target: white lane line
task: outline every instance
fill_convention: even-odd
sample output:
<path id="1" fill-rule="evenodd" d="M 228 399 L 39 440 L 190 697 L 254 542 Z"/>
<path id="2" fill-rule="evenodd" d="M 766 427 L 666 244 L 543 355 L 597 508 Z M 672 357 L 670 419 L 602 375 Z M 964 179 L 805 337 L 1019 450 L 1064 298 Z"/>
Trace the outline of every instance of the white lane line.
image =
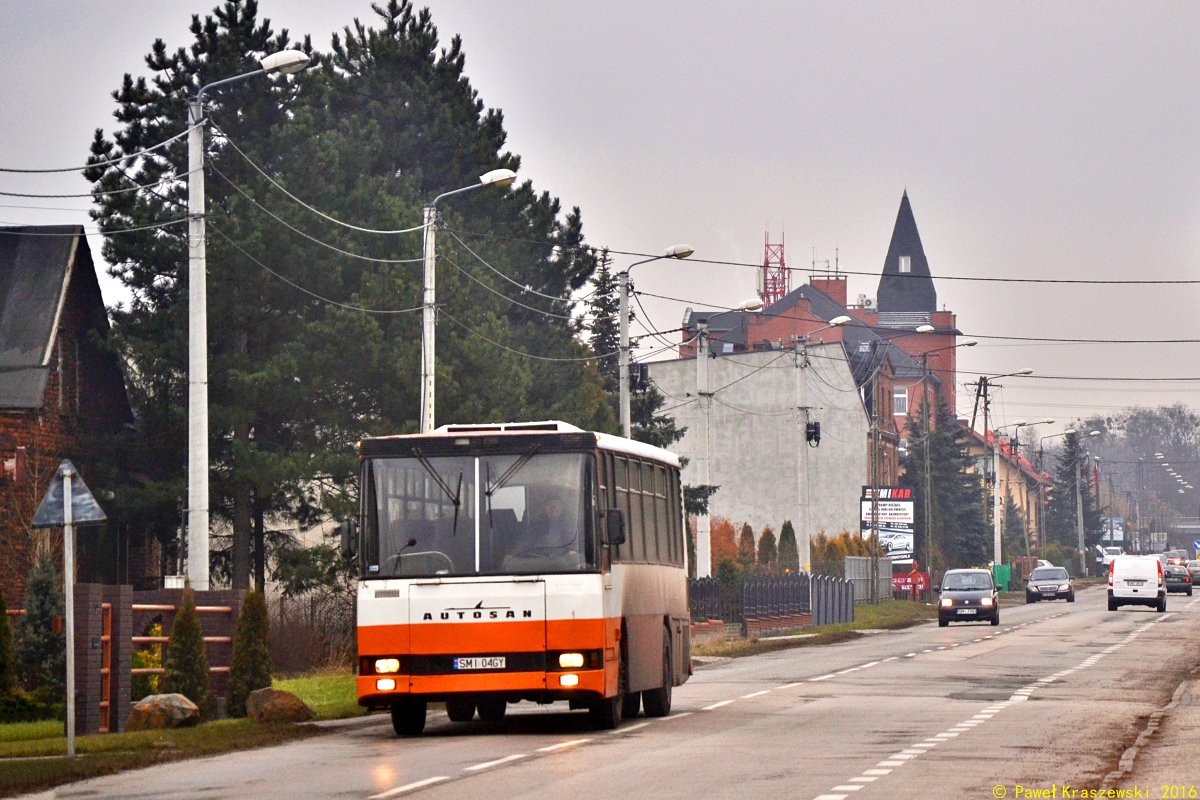
<path id="1" fill-rule="evenodd" d="M 888 775 L 894 770 L 890 769 L 883 769 L 873 768 L 865 770 L 862 774 L 865 776 L 874 776 L 879 777 Z"/>
<path id="2" fill-rule="evenodd" d="M 741 699 L 749 699 L 765 695 L 770 693 L 770 690 L 763 690 L 742 696 Z"/>
<path id="3" fill-rule="evenodd" d="M 858 791 L 865 787 L 861 785 L 849 784 L 841 784 L 843 785 L 834 786 L 831 791 L 837 792 L 838 791 Z"/>
<path id="4" fill-rule="evenodd" d="M 670 715 L 666 717 L 660 718 L 656 721 L 669 721 L 686 717 L 691 715 L 695 712 L 688 711 Z"/>
<path id="5" fill-rule="evenodd" d="M 835 675 L 831 673 L 832 674 L 827 674 L 809 679 L 810 682 L 823 681 L 835 677 Z"/>
<path id="6" fill-rule="evenodd" d="M 449 776 L 438 776 L 411 783 L 398 787 L 370 796 L 367 800 L 386 800 L 393 797 L 428 786 L 448 780 Z"/>
<path id="7" fill-rule="evenodd" d="M 921 753 L 912 754 L 912 753 L 901 752 L 892 754 L 889 758 L 889 760 L 898 761 L 907 761 L 912 759 Z"/>
<path id="8" fill-rule="evenodd" d="M 797 682 L 778 687 L 780 690 L 793 688 L 797 687 L 802 686 L 804 682 Z"/>
<path id="9" fill-rule="evenodd" d="M 907 658 L 913 658 L 918 654 L 914 652 L 906 654 L 902 657 Z"/>
<path id="10" fill-rule="evenodd" d="M 862 775 L 864 776 L 859 776 L 849 779 L 848 783 L 859 783 L 864 784 L 876 781 L 881 776 L 871 775 Z"/>
<path id="11" fill-rule="evenodd" d="M 724 700 L 702 708 L 701 711 L 709 711 L 717 709 L 735 702 L 734 700 Z"/>
<path id="12" fill-rule="evenodd" d="M 527 757 L 527 754 L 513 754 L 500 759 L 471 766 L 464 769 L 464 771 L 471 772 L 478 771 L 518 760 Z"/>
<path id="13" fill-rule="evenodd" d="M 844 675 L 856 671 L 858 671 L 859 667 L 854 667 L 834 673 L 837 675 Z"/>
<path id="14" fill-rule="evenodd" d="M 813 800 L 844 800 L 848 796 L 845 794 L 823 794 L 818 796 Z"/>
<path id="15" fill-rule="evenodd" d="M 594 740 L 591 738 L 582 738 L 559 743 L 545 747 L 538 748 L 536 752 L 547 753 L 554 752 L 568 748 L 578 746 Z"/>
<path id="16" fill-rule="evenodd" d="M 866 664 L 861 665 L 860 669 L 866 669 L 874 666 L 882 662 L 879 661 L 873 661 L 875 662 L 870 662 Z"/>
<path id="17" fill-rule="evenodd" d="M 889 760 L 882 761 L 876 766 L 887 767 L 896 767 L 903 766 L 906 762 L 902 760 L 889 759 Z"/>
<path id="18" fill-rule="evenodd" d="M 886 664 L 886 662 L 894 661 L 899 659 L 899 657 L 895 656 L 891 657 L 890 657 L 883 660 Z"/>
<path id="19" fill-rule="evenodd" d="M 651 722 L 643 722 L 638 724 L 624 727 L 609 732 L 610 736 L 621 733 L 627 733 L 650 726 Z"/>

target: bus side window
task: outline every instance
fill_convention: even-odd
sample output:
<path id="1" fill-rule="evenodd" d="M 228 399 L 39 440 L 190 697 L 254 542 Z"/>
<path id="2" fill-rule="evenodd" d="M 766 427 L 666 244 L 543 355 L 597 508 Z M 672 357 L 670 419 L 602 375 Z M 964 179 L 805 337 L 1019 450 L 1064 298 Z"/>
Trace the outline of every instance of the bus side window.
<path id="1" fill-rule="evenodd" d="M 618 547 L 616 561 L 631 561 L 632 543 L 634 536 L 630 514 L 628 471 L 629 466 L 628 459 L 621 457 L 615 457 L 615 508 L 621 510 L 625 517 L 626 523 L 626 542 Z"/>
<path id="2" fill-rule="evenodd" d="M 631 552 L 632 560 L 636 563 L 646 563 L 646 542 L 644 526 L 643 499 L 642 495 L 644 474 L 641 462 L 630 458 L 629 463 L 629 502 L 631 511 L 629 519 L 629 537 L 633 545 Z"/>
<path id="3" fill-rule="evenodd" d="M 668 476 L 670 488 L 670 496 L 668 502 L 672 517 L 672 538 L 676 542 L 675 551 L 675 564 L 681 567 L 685 566 L 686 556 L 686 538 L 685 531 L 686 521 L 682 507 L 681 484 L 679 470 L 672 468 Z"/>
<path id="4" fill-rule="evenodd" d="M 585 563 L 590 567 L 598 566 L 598 560 L 596 556 L 597 527 L 596 523 L 597 515 L 596 488 L 596 471 L 594 462 L 588 458 L 585 462 L 583 507 L 584 519 L 584 547 Z"/>
<path id="5" fill-rule="evenodd" d="M 654 465 L 654 497 L 656 538 L 658 543 L 658 563 L 667 565 L 674 563 L 670 519 L 667 509 L 666 469 L 660 465 Z"/>

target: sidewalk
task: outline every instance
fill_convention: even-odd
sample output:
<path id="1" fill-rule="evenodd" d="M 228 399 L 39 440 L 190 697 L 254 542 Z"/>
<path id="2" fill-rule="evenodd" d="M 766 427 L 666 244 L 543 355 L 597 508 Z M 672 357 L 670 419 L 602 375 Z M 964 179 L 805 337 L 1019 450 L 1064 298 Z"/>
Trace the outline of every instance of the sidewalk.
<path id="1" fill-rule="evenodd" d="M 1196 668 L 1175 692 L 1170 703 L 1152 716 L 1136 743 L 1123 755 L 1117 772 L 1109 776 L 1103 784 L 1104 788 L 1148 790 L 1147 797 L 1191 797 L 1200 792 L 1200 668 Z M 1171 787 L 1182 787 L 1182 792 L 1171 793 Z"/>

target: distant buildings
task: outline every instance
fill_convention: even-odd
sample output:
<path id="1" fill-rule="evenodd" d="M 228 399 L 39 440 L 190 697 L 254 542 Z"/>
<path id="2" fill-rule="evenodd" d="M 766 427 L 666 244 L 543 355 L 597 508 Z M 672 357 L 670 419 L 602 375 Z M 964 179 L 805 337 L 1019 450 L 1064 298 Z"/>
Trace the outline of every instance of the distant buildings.
<path id="1" fill-rule="evenodd" d="M 684 482 L 721 486 L 709 505 L 712 514 L 751 524 L 756 533 L 790 519 L 796 529 L 802 564 L 808 561 L 808 540 L 819 532 L 858 531 L 860 492 L 875 477 L 881 486 L 896 484 L 899 455 L 907 445 L 906 418 L 941 398 L 954 413 L 957 331 L 954 313 L 937 309 L 936 294 L 907 193 L 903 194 L 878 289 L 878 302 L 861 295 L 856 304 L 848 304 L 846 277 L 835 272 L 820 274 L 761 311 L 686 312 L 678 360 L 650 363 L 648 373 L 667 398 L 671 414 L 689 431 L 675 449 L 689 460 Z M 708 567 L 707 520 L 699 520 L 697 561 L 702 575 Z M 847 324 L 830 324 L 843 316 L 851 318 Z"/>

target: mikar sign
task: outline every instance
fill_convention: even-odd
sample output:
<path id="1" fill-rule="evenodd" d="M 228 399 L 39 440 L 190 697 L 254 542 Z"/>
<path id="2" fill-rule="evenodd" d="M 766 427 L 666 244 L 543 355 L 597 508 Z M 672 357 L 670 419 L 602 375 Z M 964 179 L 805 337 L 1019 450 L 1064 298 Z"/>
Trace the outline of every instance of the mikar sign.
<path id="1" fill-rule="evenodd" d="M 878 519 L 875 525 L 878 531 L 880 544 L 893 564 L 908 564 L 912 562 L 914 554 L 914 501 L 911 487 L 879 487 L 879 495 L 875 505 L 878 511 Z M 865 539 L 872 534 L 872 490 L 870 486 L 863 486 L 861 498 L 861 534 Z"/>

